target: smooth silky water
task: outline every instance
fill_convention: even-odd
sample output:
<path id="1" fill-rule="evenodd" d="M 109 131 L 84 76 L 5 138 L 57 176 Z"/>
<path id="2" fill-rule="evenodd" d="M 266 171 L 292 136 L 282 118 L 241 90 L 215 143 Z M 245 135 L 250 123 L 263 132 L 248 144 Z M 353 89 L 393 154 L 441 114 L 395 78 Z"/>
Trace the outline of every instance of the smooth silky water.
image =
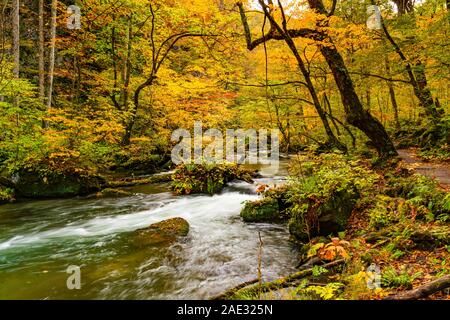
<path id="1" fill-rule="evenodd" d="M 264 280 L 270 280 L 287 274 L 295 270 L 296 253 L 284 225 L 256 224 L 245 224 L 240 220 L 239 213 L 245 201 L 259 199 L 254 192 L 256 186 L 241 181 L 230 184 L 221 194 L 210 196 L 203 195 L 173 196 L 167 184 L 142 186 L 131 189 L 136 195 L 118 199 L 73 199 L 32 201 L 0 206 L 0 299 L 206 299 L 242 282 L 256 278 L 258 262 L 259 231 L 263 240 L 262 271 Z M 190 223 L 190 236 L 170 246 L 154 246 L 139 248 L 129 245 L 133 231 L 170 217 L 183 217 Z M 81 290 L 69 290 L 66 284 L 67 278 L 71 275 L 66 272 L 69 265 L 81 266 Z M 278 176 L 265 176 L 254 183 L 282 183 L 286 174 L 286 163 L 283 162 Z"/>

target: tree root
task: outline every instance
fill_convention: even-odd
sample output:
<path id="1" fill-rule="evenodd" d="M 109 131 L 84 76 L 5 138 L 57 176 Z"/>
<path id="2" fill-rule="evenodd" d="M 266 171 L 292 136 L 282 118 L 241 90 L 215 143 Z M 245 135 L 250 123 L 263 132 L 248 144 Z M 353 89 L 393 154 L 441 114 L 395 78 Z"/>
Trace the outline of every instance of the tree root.
<path id="1" fill-rule="evenodd" d="M 212 300 L 223 300 L 230 299 L 234 296 L 240 293 L 244 293 L 249 295 L 267 292 L 291 286 L 295 281 L 306 277 L 312 275 L 313 271 L 313 267 L 305 270 L 299 271 L 282 278 L 280 278 L 274 281 L 263 283 L 260 286 L 258 283 L 258 278 L 241 284 L 228 290 L 221 294 L 210 299 Z M 341 259 L 322 265 L 323 268 L 331 268 L 343 264 L 346 260 Z"/>
<path id="2" fill-rule="evenodd" d="M 445 276 L 437 279 L 418 287 L 417 288 L 384 298 L 384 300 L 412 300 L 424 298 L 432 294 L 443 290 L 450 287 L 450 274 Z"/>

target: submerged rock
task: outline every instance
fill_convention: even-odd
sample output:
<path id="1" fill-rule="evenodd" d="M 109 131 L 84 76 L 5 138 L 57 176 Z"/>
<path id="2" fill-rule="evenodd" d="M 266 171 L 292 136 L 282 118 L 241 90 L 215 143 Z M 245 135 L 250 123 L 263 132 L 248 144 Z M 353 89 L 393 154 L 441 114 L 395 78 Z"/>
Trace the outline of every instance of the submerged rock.
<path id="1" fill-rule="evenodd" d="M 88 199 L 97 198 L 95 199 L 108 198 L 115 198 L 128 197 L 133 195 L 134 194 L 127 191 L 119 189 L 106 188 L 106 189 L 101 190 L 101 191 L 87 197 Z"/>
<path id="2" fill-rule="evenodd" d="M 189 224 L 186 220 L 182 218 L 176 217 L 153 224 L 146 228 L 140 229 L 135 231 L 135 236 L 133 240 L 134 245 L 140 247 L 144 247 L 150 245 L 169 245 L 173 243 L 181 237 L 187 236 L 189 232 Z"/>

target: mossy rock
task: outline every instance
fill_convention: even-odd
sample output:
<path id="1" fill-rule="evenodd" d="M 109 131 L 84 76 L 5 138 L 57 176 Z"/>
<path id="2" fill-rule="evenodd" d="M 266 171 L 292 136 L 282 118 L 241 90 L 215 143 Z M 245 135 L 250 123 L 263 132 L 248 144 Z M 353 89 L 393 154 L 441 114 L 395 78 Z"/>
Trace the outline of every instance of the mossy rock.
<path id="1" fill-rule="evenodd" d="M 119 189 L 107 188 L 106 188 L 95 194 L 87 197 L 90 198 L 88 199 L 95 198 L 99 199 L 104 198 L 119 198 L 132 196 L 133 194 L 124 190 Z"/>
<path id="2" fill-rule="evenodd" d="M 5 187 L 1 185 L 0 186 L 0 204 L 3 204 L 13 202 L 15 201 L 15 197 L 14 190 L 10 188 Z"/>
<path id="3" fill-rule="evenodd" d="M 209 164 L 204 163 L 202 164 L 182 164 L 177 167 L 172 177 L 172 188 L 175 193 L 185 195 L 190 194 L 201 193 L 213 195 L 213 194 L 220 193 L 227 183 L 235 179 L 245 181 L 249 183 L 253 182 L 252 178 L 253 172 L 242 167 L 242 166 L 232 163 Z"/>
<path id="4" fill-rule="evenodd" d="M 68 175 L 58 174 L 50 174 L 44 177 L 33 171 L 24 170 L 15 174 L 14 178 L 15 188 L 18 195 L 28 198 L 56 198 L 77 196 L 82 195 L 87 195 L 99 191 L 105 183 L 104 178 L 96 175 L 66 174 Z"/>
<path id="5" fill-rule="evenodd" d="M 189 224 L 186 220 L 182 218 L 176 217 L 153 224 L 146 228 L 140 229 L 135 232 L 135 236 L 133 239 L 134 246 L 143 247 L 151 245 L 170 245 L 175 242 L 178 238 L 187 236 L 189 232 Z"/>
<path id="6" fill-rule="evenodd" d="M 278 201 L 277 199 L 269 198 L 263 198 L 265 199 L 253 201 L 246 202 L 244 207 L 241 212 L 240 215 L 245 222 L 273 222 L 281 220 Z"/>
<path id="7" fill-rule="evenodd" d="M 307 221 L 306 214 L 295 213 L 289 220 L 288 227 L 290 234 L 297 240 L 301 242 L 307 242 L 311 238 L 318 236 L 327 236 L 331 234 L 335 234 L 340 231 L 345 230 L 348 220 L 359 197 L 358 193 L 353 189 L 348 190 L 343 190 L 335 193 L 334 196 L 315 207 L 313 203 L 305 204 L 304 212 L 308 212 L 308 210 L 314 210 L 314 221 Z"/>

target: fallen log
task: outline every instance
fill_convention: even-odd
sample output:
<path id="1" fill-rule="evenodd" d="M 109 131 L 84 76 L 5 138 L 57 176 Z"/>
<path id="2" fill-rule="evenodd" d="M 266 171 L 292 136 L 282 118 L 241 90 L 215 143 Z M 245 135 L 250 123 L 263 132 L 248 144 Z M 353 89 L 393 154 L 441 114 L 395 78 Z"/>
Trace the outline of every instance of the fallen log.
<path id="1" fill-rule="evenodd" d="M 445 276 L 437 279 L 411 290 L 399 293 L 399 294 L 389 296 L 384 298 L 384 300 L 414 300 L 424 298 L 430 295 L 443 290 L 450 287 L 450 274 Z"/>
<path id="2" fill-rule="evenodd" d="M 437 228 L 433 230 L 416 230 L 412 231 L 410 235 L 410 239 L 415 243 L 422 243 L 426 242 L 431 243 L 450 244 L 450 230 L 447 228 Z M 369 234 L 364 237 L 367 243 L 372 243 L 376 242 L 380 240 L 387 240 L 393 237 L 390 235 L 394 232 L 391 230 L 384 230 L 375 232 Z"/>
<path id="3" fill-rule="evenodd" d="M 313 272 L 313 267 L 305 270 L 299 271 L 282 278 L 269 282 L 258 284 L 258 278 L 244 283 L 230 289 L 219 295 L 215 297 L 211 298 L 211 300 L 222 300 L 229 299 L 236 295 L 236 294 L 243 293 L 250 295 L 258 293 L 262 293 L 270 291 L 288 287 L 294 283 L 294 281 L 310 276 Z M 331 268 L 342 264 L 346 261 L 344 259 L 340 259 L 323 265 L 320 267 L 327 268 Z"/>

